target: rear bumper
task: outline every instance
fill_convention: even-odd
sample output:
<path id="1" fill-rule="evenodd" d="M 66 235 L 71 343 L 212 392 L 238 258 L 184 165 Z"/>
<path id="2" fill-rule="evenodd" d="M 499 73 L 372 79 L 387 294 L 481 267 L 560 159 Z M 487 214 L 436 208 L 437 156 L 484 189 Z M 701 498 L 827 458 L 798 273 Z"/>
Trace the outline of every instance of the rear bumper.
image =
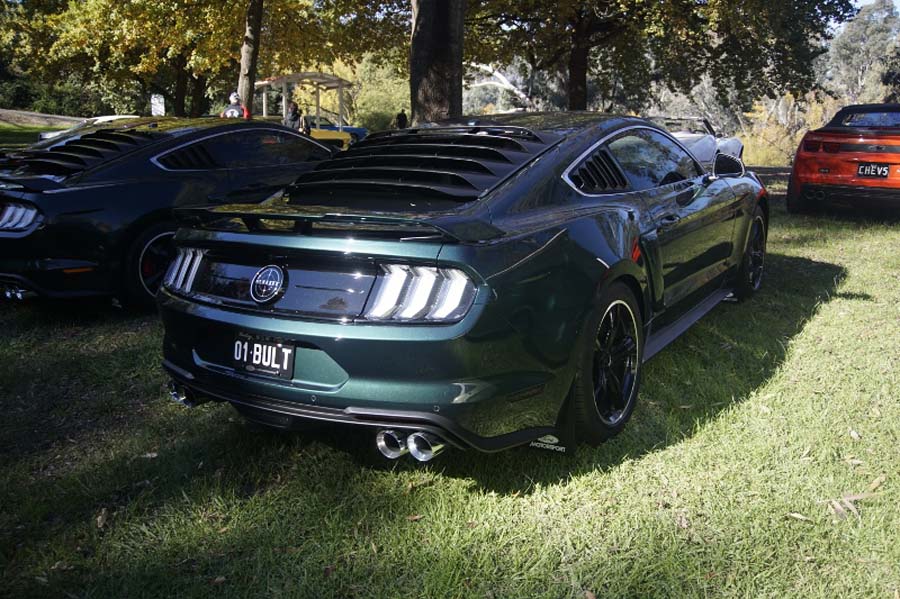
<path id="1" fill-rule="evenodd" d="M 796 189 L 791 191 L 812 205 L 819 203 L 832 203 L 850 205 L 862 205 L 882 207 L 900 207 L 900 189 L 884 187 L 832 185 L 812 184 L 799 184 Z"/>
<path id="2" fill-rule="evenodd" d="M 13 259 L 0 257 L 0 286 L 18 287 L 32 294 L 49 298 L 69 298 L 99 296 L 109 294 L 107 278 L 101 274 L 98 263 L 83 260 L 63 259 Z"/>
<path id="3" fill-rule="evenodd" d="M 173 296 L 164 290 L 159 295 L 159 305 L 165 328 L 164 367 L 171 377 L 198 397 L 231 403 L 249 418 L 287 429 L 302 419 L 373 427 L 431 431 L 459 447 L 495 451 L 527 443 L 554 430 L 569 378 L 569 367 L 554 369 L 540 363 L 530 353 L 525 342 L 510 326 L 500 327 L 489 306 L 478 304 L 460 324 L 441 326 L 346 325 L 281 318 L 226 310 Z M 282 380 L 247 373 L 232 367 L 231 351 L 238 332 L 277 338 L 296 346 L 293 380 Z M 486 320 L 492 322 L 488 331 L 477 324 Z"/>

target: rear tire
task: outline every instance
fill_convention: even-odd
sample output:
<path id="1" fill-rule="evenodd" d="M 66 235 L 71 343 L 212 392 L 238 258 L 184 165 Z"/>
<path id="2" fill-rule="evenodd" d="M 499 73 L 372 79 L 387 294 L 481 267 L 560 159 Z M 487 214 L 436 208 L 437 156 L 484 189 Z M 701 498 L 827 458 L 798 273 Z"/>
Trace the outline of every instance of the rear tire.
<path id="1" fill-rule="evenodd" d="M 598 306 L 588 321 L 578 366 L 568 400 L 571 408 L 572 423 L 579 440 L 596 447 L 621 432 L 634 410 L 639 390 L 644 347 L 643 324 L 637 301 L 630 289 L 622 283 L 614 283 L 599 297 Z"/>
<path id="2" fill-rule="evenodd" d="M 155 296 L 169 265 L 175 256 L 175 248 L 172 242 L 177 226 L 171 222 L 160 222 L 152 225 L 142 231 L 131 245 L 126 255 L 124 266 L 123 289 L 119 299 L 125 307 L 137 310 L 152 310 L 155 306 Z"/>
<path id="3" fill-rule="evenodd" d="M 760 288 L 764 272 L 767 236 L 767 227 L 765 217 L 761 208 L 758 204 L 754 210 L 751 221 L 750 229 L 745 247 L 734 290 L 735 297 L 739 300 L 744 300 L 750 297 Z"/>
<path id="4" fill-rule="evenodd" d="M 789 181 L 785 199 L 787 212 L 791 214 L 801 214 L 809 211 L 810 207 L 808 202 L 794 191 L 791 181 Z"/>

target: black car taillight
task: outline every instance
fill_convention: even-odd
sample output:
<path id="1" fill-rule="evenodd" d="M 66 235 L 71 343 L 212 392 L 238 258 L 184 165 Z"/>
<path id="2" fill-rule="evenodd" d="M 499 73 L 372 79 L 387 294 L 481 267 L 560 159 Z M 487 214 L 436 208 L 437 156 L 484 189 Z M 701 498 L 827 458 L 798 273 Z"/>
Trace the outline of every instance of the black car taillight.
<path id="1" fill-rule="evenodd" d="M 803 150 L 807 152 L 817 152 L 820 150 L 821 144 L 818 140 L 805 140 L 803 143 Z"/>
<path id="2" fill-rule="evenodd" d="M 836 142 L 823 142 L 822 146 L 824 151 L 830 153 L 838 153 L 840 150 L 841 144 Z"/>
<path id="3" fill-rule="evenodd" d="M 0 231 L 7 232 L 18 232 L 23 231 L 29 228 L 40 214 L 37 208 L 29 205 L 17 203 L 8 203 L 4 205 L 0 203 Z"/>

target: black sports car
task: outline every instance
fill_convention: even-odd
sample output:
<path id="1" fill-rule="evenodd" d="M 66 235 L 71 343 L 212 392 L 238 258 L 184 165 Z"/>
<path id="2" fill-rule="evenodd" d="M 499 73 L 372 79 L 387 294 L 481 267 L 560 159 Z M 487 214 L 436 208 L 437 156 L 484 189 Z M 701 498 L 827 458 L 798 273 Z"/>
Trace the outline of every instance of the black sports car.
<path id="1" fill-rule="evenodd" d="M 669 133 L 646 120 L 582 113 L 518 114 L 514 116 L 373 134 L 299 178 L 280 199 L 257 204 L 181 210 L 187 224 L 174 240 L 179 252 L 157 297 L 165 327 L 164 366 L 173 379 L 173 398 L 188 405 L 210 400 L 229 402 L 252 420 L 284 428 L 305 420 L 339 422 L 374 428 L 377 446 L 387 458 L 410 453 L 418 460 L 429 460 L 445 446 L 493 451 L 530 442 L 558 451 L 578 439 L 597 444 L 621 430 L 634 409 L 643 363 L 726 297 L 748 298 L 760 285 L 763 273 L 769 203 L 764 187 L 735 157 L 720 155 L 710 173 Z"/>
<path id="2" fill-rule="evenodd" d="M 134 305 L 151 305 L 159 283 L 175 252 L 171 241 L 176 228 L 171 210 L 178 205 L 263 200 L 333 154 L 332 150 L 295 131 L 269 123 L 213 119 L 144 118 L 83 128 L 0 157 L 0 296 L 20 298 L 35 294 L 55 298 L 113 294 Z"/>

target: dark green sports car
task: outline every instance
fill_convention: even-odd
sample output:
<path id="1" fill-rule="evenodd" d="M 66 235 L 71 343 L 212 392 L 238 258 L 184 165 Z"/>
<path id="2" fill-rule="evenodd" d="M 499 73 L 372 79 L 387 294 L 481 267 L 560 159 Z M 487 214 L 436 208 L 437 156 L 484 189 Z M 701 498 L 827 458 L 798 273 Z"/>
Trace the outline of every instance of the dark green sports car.
<path id="1" fill-rule="evenodd" d="M 374 134 L 302 176 L 279 197 L 260 204 L 182 210 L 176 257 L 157 299 L 165 325 L 164 366 L 173 379 L 172 397 L 188 406 L 210 400 L 232 403 L 248 420 L 285 429 L 312 420 L 368 427 L 383 455 L 394 459 L 408 452 L 427 462 L 446 446 L 492 451 L 528 444 L 561 452 L 581 441 L 596 445 L 620 431 L 634 410 L 643 363 L 729 295 L 744 300 L 761 285 L 768 223 L 768 199 L 764 186 L 733 157 L 720 155 L 711 174 L 669 133 L 646 120 L 584 113 L 506 115 Z"/>

